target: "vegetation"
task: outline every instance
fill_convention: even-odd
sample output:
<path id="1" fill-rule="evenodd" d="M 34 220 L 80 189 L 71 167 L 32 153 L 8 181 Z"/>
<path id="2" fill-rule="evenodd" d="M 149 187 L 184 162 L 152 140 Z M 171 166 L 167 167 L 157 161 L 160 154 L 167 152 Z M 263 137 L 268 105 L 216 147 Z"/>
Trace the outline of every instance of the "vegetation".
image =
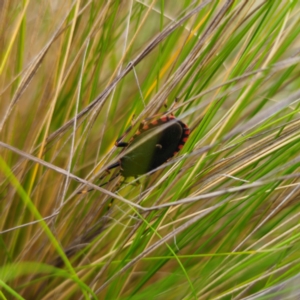
<path id="1" fill-rule="evenodd" d="M 0 299 L 276 299 L 296 299 L 299 292 L 299 204 L 300 131 L 299 102 L 300 98 L 299 49 L 300 6 L 298 1 L 213 0 L 157 1 L 105 1 L 101 0 L 47 1 L 12 0 L 0 2 L 0 249 Z M 122 141 L 128 141 L 143 120 L 166 111 L 165 103 L 168 111 L 189 126 L 191 134 L 183 150 L 154 172 L 135 178 L 122 178 L 117 167 L 107 175 L 106 168 L 120 157 L 120 150 L 113 145 L 132 123 Z"/>

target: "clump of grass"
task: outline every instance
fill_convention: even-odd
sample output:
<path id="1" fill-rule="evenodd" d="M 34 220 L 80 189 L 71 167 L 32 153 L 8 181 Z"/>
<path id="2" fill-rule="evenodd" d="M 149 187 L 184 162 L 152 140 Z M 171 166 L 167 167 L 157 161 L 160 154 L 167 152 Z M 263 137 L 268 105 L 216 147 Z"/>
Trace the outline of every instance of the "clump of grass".
<path id="1" fill-rule="evenodd" d="M 91 299 L 183 299 L 267 299 L 297 297 L 298 259 L 299 175 L 299 51 L 298 47 L 299 7 L 298 1 L 183 1 L 174 5 L 174 1 L 75 1 L 71 4 L 42 1 L 33 3 L 25 0 L 21 3 L 12 0 L 1 3 L 0 58 L 0 147 L 1 200 L 0 205 L 0 275 L 1 295 L 3 299 Z M 126 182 L 115 171 L 106 176 L 106 167 L 118 159 L 119 151 L 113 144 L 132 122 L 133 128 L 123 139 L 128 141 L 141 121 L 163 111 L 165 102 L 177 118 L 189 125 L 192 134 L 181 152 L 154 172 Z M 95 190 L 84 194 L 77 193 L 90 187 Z M 115 202 L 108 212 L 107 208 L 113 198 Z"/>

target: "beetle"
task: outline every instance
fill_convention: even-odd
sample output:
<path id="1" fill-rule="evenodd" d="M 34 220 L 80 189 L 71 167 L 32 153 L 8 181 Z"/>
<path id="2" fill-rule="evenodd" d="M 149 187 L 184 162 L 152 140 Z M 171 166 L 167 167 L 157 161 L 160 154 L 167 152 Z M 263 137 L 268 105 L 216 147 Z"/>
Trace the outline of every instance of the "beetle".
<path id="1" fill-rule="evenodd" d="M 187 125 L 173 115 L 164 115 L 161 117 L 153 120 L 149 122 L 145 121 L 141 123 L 138 130 L 128 143 L 119 141 L 123 138 L 119 138 L 115 144 L 118 147 L 123 147 L 124 155 L 115 163 L 108 166 L 107 171 L 120 166 L 120 173 L 123 177 L 138 176 L 149 172 L 155 169 L 167 161 L 179 152 L 186 142 L 190 134 L 190 130 Z"/>
<path id="2" fill-rule="evenodd" d="M 119 141 L 125 136 L 123 135 L 116 141 L 115 146 L 118 147 L 123 147 L 124 155 L 116 162 L 110 165 L 106 169 L 107 172 L 113 168 L 120 167 L 120 172 L 108 181 L 100 185 L 100 187 L 110 182 L 119 175 L 121 175 L 126 178 L 132 176 L 136 178 L 140 175 L 147 173 L 155 169 L 167 161 L 175 155 L 182 149 L 188 138 L 190 133 L 190 130 L 187 125 L 173 115 L 173 114 L 169 115 L 164 115 L 157 119 L 152 119 L 152 121 L 143 121 L 140 125 L 138 130 L 130 140 L 128 143 Z M 78 194 L 84 194 L 93 190 L 94 189 L 89 189 L 78 192 Z M 125 134 L 132 128 L 129 127 Z M 112 200 L 109 206 L 111 206 Z"/>

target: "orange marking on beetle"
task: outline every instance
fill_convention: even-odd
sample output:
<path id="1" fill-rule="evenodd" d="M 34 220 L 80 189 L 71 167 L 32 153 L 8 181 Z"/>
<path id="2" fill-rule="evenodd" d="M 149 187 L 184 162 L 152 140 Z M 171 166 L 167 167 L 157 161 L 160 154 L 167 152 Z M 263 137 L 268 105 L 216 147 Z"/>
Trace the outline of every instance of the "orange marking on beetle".
<path id="1" fill-rule="evenodd" d="M 167 116 L 163 116 L 159 119 L 163 122 L 167 122 L 168 121 L 168 117 Z"/>
<path id="2" fill-rule="evenodd" d="M 178 137 L 174 136 L 174 141 L 171 140 L 170 144 L 165 148 L 173 151 L 173 155 L 170 154 L 170 152 L 164 152 L 161 144 L 156 144 L 152 145 L 157 149 L 162 149 L 160 155 L 167 161 L 177 154 L 181 150 L 188 139 L 190 132 L 190 130 L 186 124 L 176 118 L 172 113 L 172 115 L 164 115 L 159 118 L 149 118 L 139 124 L 138 130 L 130 140 L 128 143 L 123 143 L 124 145 L 120 144 L 120 147 L 128 147 L 137 138 L 142 134 L 148 130 L 158 126 L 162 125 L 162 131 L 164 134 L 165 123 L 172 121 L 171 124 L 175 123 L 180 126 L 174 127 L 174 131 L 177 131 Z M 120 175 L 127 177 L 140 175 L 153 170 L 153 167 L 149 166 L 144 168 L 136 168 L 133 164 L 133 170 L 130 169 L 132 160 L 134 162 L 136 152 L 133 150 L 128 152 L 128 154 L 120 159 L 117 164 L 115 163 L 107 168 L 110 169 L 120 166 Z M 142 144 L 138 149 L 142 152 L 137 154 L 142 157 L 148 155 L 148 149 L 144 149 Z M 151 163 L 160 165 L 159 158 L 155 156 L 149 159 Z M 158 143 L 161 138 L 159 134 L 158 139 Z"/>

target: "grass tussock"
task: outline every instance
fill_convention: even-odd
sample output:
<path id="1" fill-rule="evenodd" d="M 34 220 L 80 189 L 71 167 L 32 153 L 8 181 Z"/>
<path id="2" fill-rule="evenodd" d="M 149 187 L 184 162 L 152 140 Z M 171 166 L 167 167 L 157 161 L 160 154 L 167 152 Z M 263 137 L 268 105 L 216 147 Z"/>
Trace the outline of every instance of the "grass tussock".
<path id="1" fill-rule="evenodd" d="M 0 142 L 0 299 L 272 299 L 277 298 L 296 299 L 299 292 L 299 215 L 300 119 L 299 42 L 300 6 L 297 1 L 176 1 L 64 1 L 0 1 Z M 124 135 L 123 141 L 128 141 L 143 120 L 166 110 L 165 103 L 171 112 L 190 127 L 191 134 L 183 150 L 153 173 L 123 180 L 117 168 L 107 175 L 106 168 L 120 157 L 120 151 L 113 144 L 132 123 L 132 129 Z M 78 192 L 93 189 L 89 194 Z"/>

